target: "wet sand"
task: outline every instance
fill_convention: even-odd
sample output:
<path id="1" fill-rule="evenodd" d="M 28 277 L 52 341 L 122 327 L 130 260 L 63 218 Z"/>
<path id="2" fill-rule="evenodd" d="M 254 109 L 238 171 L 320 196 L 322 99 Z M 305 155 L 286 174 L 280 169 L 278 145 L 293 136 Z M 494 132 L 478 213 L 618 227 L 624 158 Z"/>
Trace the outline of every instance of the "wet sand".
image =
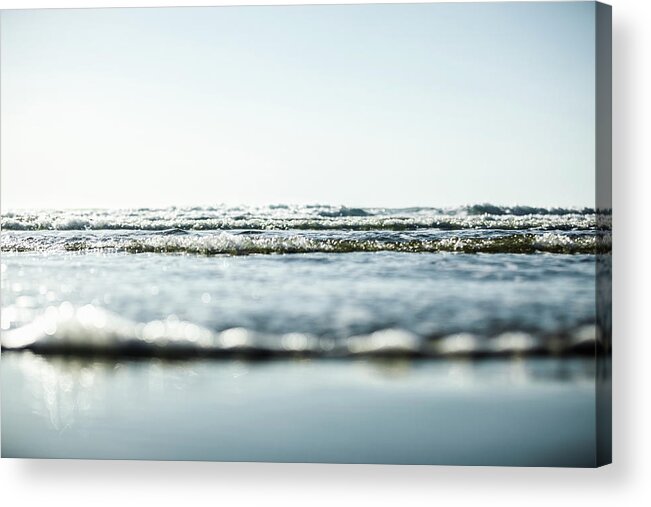
<path id="1" fill-rule="evenodd" d="M 2 457 L 306 462 L 542 466 L 595 466 L 595 396 L 593 359 L 554 358 L 470 360 L 282 360 L 265 361 L 205 360 L 164 362 L 156 359 L 115 361 L 41 356 L 26 352 L 2 352 Z"/>

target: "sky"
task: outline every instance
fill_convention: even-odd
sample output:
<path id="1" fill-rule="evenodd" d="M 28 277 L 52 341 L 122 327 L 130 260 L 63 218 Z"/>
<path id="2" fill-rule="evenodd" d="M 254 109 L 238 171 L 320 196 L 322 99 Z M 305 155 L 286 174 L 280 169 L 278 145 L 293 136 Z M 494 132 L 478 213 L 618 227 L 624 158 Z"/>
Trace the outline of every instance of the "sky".
<path id="1" fill-rule="evenodd" d="M 0 173 L 2 210 L 18 208 L 139 207 L 229 204 L 316 203 L 355 206 L 449 206 L 473 203 L 520 204 L 543 206 L 593 206 L 595 155 L 595 8 L 593 2 L 543 3 L 434 4 L 117 9 L 68 9 L 3 11 L 0 15 L 1 144 Z"/>

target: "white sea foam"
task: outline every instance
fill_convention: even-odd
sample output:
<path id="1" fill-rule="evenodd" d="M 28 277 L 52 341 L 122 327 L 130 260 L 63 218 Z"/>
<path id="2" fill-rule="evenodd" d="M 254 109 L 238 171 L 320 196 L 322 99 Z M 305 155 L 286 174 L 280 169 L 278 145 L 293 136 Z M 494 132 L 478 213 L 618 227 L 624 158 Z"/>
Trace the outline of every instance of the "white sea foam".
<path id="1" fill-rule="evenodd" d="M 30 323 L 3 332 L 1 338 L 2 348 L 8 350 L 29 349 L 41 353 L 87 354 L 168 357 L 223 356 L 227 355 L 268 356 L 306 355 L 324 357 L 383 356 L 414 356 L 429 357 L 544 354 L 568 354 L 590 352 L 595 343 L 595 327 L 586 326 L 563 333 L 567 337 L 559 348 L 558 333 L 551 336 L 535 335 L 521 331 L 507 331 L 493 337 L 461 333 L 434 338 L 421 336 L 405 330 L 393 328 L 383 329 L 371 333 L 335 339 L 295 332 L 279 334 L 264 333 L 244 328 L 234 328 L 218 331 L 173 317 L 142 323 L 131 321 L 92 304 L 74 308 L 68 301 L 56 306 L 50 306 Z"/>
<path id="2" fill-rule="evenodd" d="M 456 208 L 404 208 L 400 209 L 380 208 L 349 208 L 338 206 L 287 206 L 178 208 L 107 210 L 41 210 L 11 211 L 3 214 L 0 225 L 3 230 L 162 230 L 175 228 L 189 230 L 220 230 L 241 229 L 284 230 L 288 229 L 319 230 L 345 229 L 354 230 L 414 230 L 426 228 L 436 228 L 446 230 L 471 229 L 475 228 L 518 230 L 530 229 L 547 230 L 583 230 L 595 228 L 597 215 L 590 209 L 535 208 L 522 206 L 502 207 L 487 205 L 475 205 Z M 610 214 L 599 214 L 601 227 L 610 227 Z"/>
<path id="3" fill-rule="evenodd" d="M 392 251 L 401 252 L 527 253 L 546 252 L 552 253 L 585 254 L 610 251 L 610 236 L 598 237 L 594 232 L 573 232 L 467 231 L 458 233 L 434 231 L 430 232 L 412 231 L 395 232 L 357 231 L 322 231 L 318 234 L 299 231 L 277 231 L 251 234 L 222 231 L 207 233 L 190 233 L 176 228 L 158 233 L 131 233 L 123 231 L 99 234 L 92 232 L 67 233 L 41 232 L 3 232 L 1 247 L 3 252 L 72 252 L 103 251 L 137 253 L 180 253 L 209 255 L 228 254 L 235 255 L 305 253 L 321 252 L 330 253 Z"/>

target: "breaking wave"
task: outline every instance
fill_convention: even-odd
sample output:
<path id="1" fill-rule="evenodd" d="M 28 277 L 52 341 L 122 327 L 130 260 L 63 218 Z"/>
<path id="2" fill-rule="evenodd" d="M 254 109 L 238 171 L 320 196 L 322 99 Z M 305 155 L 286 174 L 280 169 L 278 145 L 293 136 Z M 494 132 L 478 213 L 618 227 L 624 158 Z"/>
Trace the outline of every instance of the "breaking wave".
<path id="1" fill-rule="evenodd" d="M 420 253 L 435 252 L 532 254 L 537 253 L 580 254 L 609 253 L 611 248 L 610 235 L 560 233 L 556 232 L 499 234 L 467 236 L 421 237 L 412 235 L 384 236 L 337 235 L 316 237 L 308 235 L 292 234 L 273 235 L 246 231 L 236 234 L 225 232 L 206 234 L 189 234 L 180 229 L 172 229 L 159 234 L 63 235 L 5 233 L 2 238 L 1 251 L 6 252 L 103 252 L 189 254 L 212 255 L 226 254 L 232 255 L 319 253 L 379 252 L 383 251 Z"/>
<path id="2" fill-rule="evenodd" d="M 280 205 L 260 207 L 235 207 L 181 208 L 114 210 L 50 210 L 16 211 L 3 214 L 0 225 L 3 230 L 14 231 L 63 230 L 136 230 L 157 231 L 171 229 L 179 229 L 200 231 L 249 229 L 266 230 L 386 230 L 402 231 L 425 229 L 456 230 L 472 229 L 507 230 L 590 230 L 596 228 L 598 215 L 600 228 L 610 228 L 610 214 L 606 212 L 596 214 L 594 209 L 544 208 L 523 206 L 503 207 L 483 204 L 453 208 L 350 208 L 339 206 L 296 206 Z"/>
<path id="3" fill-rule="evenodd" d="M 28 324 L 2 332 L 2 348 L 6 350 L 20 350 L 25 349 L 44 354 L 163 357 L 174 358 L 243 356 L 248 357 L 299 356 L 332 357 L 386 356 L 425 357 L 477 357 L 539 355 L 594 355 L 596 342 L 600 339 L 597 327 L 589 325 L 545 335 L 537 335 L 518 330 L 506 330 L 495 336 L 482 336 L 469 333 L 459 333 L 435 337 L 424 337 L 402 329 L 383 329 L 367 334 L 338 339 L 320 337 L 303 333 L 267 334 L 244 328 L 234 328 L 218 331 L 176 319 L 156 320 L 140 324 L 95 306 L 88 305 L 76 308 L 67 303 L 47 308 L 46 312 Z"/>

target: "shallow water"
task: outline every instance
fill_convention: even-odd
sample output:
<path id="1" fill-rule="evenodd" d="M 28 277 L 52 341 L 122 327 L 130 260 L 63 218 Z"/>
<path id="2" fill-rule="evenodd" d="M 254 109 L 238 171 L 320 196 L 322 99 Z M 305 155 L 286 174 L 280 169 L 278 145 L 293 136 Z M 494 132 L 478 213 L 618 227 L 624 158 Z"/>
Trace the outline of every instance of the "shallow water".
<path id="1" fill-rule="evenodd" d="M 385 347 L 426 355 L 444 354 L 446 350 L 471 353 L 530 352 L 563 352 L 594 337 L 595 303 L 595 257 L 590 255 L 424 254 L 384 252 L 341 254 L 318 254 L 230 256 L 213 257 L 154 254 L 88 253 L 4 254 L 2 259 L 3 345 L 13 347 L 28 344 L 52 347 L 77 344 L 107 348 L 140 344 L 140 348 L 162 349 L 163 344 L 200 352 L 237 351 L 298 352 L 339 355 Z"/>
<path id="2" fill-rule="evenodd" d="M 2 456 L 142 459 L 227 460 L 558 466 L 595 466 L 595 347 L 608 339 L 609 284 L 596 283 L 597 270 L 606 282 L 610 276 L 609 215 L 598 216 L 591 209 L 554 209 L 481 205 L 453 208 L 361 209 L 332 206 L 281 206 L 7 212 L 2 218 L 1 248 L 2 312 Z M 599 304 L 601 327 L 596 327 Z"/>
<path id="3" fill-rule="evenodd" d="M 491 360 L 476 362 L 462 360 L 390 361 L 342 360 L 248 362 L 233 360 L 195 360 L 186 362 L 85 360 L 34 355 L 28 352 L 4 352 L 2 360 L 2 455 L 10 457 L 255 461 L 539 466 L 595 466 L 595 431 L 594 362 L 586 359 Z"/>

